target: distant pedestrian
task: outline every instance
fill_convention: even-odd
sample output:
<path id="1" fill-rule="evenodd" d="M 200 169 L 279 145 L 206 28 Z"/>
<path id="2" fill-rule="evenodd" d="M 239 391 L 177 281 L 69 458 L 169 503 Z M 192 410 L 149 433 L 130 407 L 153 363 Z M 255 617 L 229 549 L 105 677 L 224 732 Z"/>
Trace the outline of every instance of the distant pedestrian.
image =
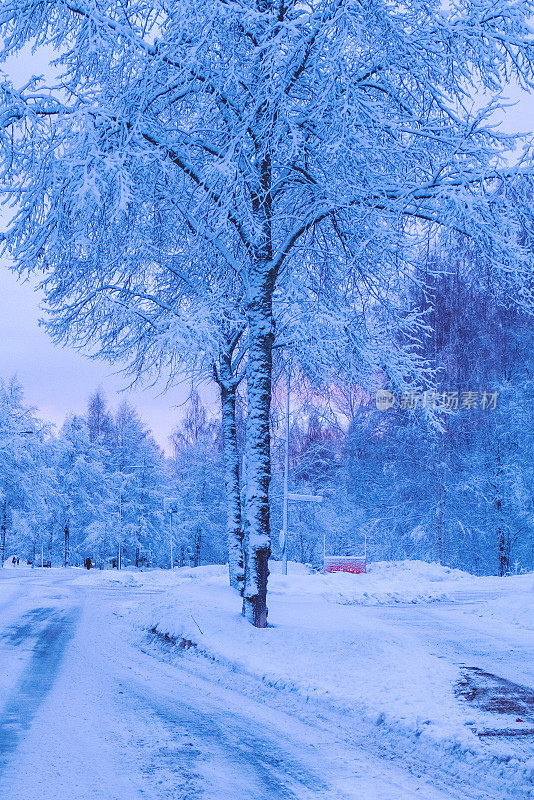
<path id="1" fill-rule="evenodd" d="M 90 570 L 92 563 L 91 558 L 87 557 L 85 560 L 85 566 L 87 570 Z"/>

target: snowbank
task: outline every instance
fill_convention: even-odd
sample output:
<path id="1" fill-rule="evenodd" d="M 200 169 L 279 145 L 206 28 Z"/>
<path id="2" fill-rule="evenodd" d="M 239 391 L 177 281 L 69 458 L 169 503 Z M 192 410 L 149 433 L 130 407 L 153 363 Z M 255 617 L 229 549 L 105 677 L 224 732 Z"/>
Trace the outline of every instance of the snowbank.
<path id="1" fill-rule="evenodd" d="M 166 589 L 163 595 L 134 611 L 136 622 L 187 647 L 194 645 L 193 651 L 228 665 L 235 672 L 243 671 L 275 687 L 310 697 L 407 735 L 425 739 L 448 750 L 499 760 L 523 780 L 528 765 L 519 759 L 504 744 L 491 741 L 491 754 L 475 732 L 489 723 L 485 716 L 457 698 L 454 689 L 461 675 L 459 664 L 446 657 L 425 639 L 424 614 L 418 617 L 413 629 L 388 618 L 387 607 L 401 609 L 403 604 L 432 604 L 446 608 L 454 606 L 459 597 L 484 597 L 483 612 L 480 603 L 459 605 L 454 620 L 465 618 L 467 625 L 480 624 L 476 614 L 482 613 L 484 626 L 495 626 L 495 620 L 506 616 L 508 625 L 526 626 L 534 578 L 530 575 L 503 579 L 474 577 L 466 573 L 420 562 L 372 563 L 367 575 L 315 574 L 299 565 L 290 565 L 288 576 L 282 576 L 274 563 L 270 580 L 269 629 L 256 631 L 240 615 L 241 599 L 227 585 L 227 567 L 215 566 L 177 570 L 173 573 L 102 574 L 99 581 Z M 96 580 L 95 576 L 83 576 L 87 580 Z"/>
<path id="2" fill-rule="evenodd" d="M 83 569 L 73 583 L 78 586 L 110 588 L 158 588 L 175 587 L 180 579 L 176 577 L 182 571 L 178 570 L 172 571 L 159 569 L 143 571 L 133 568 L 126 568 L 121 570 L 93 568 L 89 570 Z"/>
<path id="3" fill-rule="evenodd" d="M 496 623 L 500 623 L 504 622 L 508 625 L 512 625 L 526 630 L 534 632 L 534 581 L 531 580 L 528 584 L 525 580 L 525 589 L 521 592 L 512 592 L 503 597 L 493 600 L 487 604 L 487 611 L 485 618 Z"/>
<path id="4" fill-rule="evenodd" d="M 171 639 L 183 647 L 229 666 L 234 673 L 246 673 L 272 686 L 313 699 L 380 726 L 452 752 L 461 751 L 476 759 L 488 759 L 519 781 L 524 781 L 529 765 L 505 740 L 479 739 L 476 732 L 496 723 L 490 715 L 457 698 L 455 690 L 462 675 L 461 641 L 464 663 L 477 665 L 477 661 L 464 659 L 490 652 L 496 631 L 504 636 L 504 662 L 499 663 L 499 671 L 508 663 L 507 648 L 516 654 L 516 664 L 532 642 L 533 574 L 506 578 L 476 577 L 461 571 L 416 561 L 370 563 L 368 574 L 356 575 L 337 573 L 323 575 L 296 564 L 289 564 L 289 575 L 282 576 L 279 563 L 272 562 L 269 586 L 269 629 L 255 630 L 240 616 L 241 598 L 229 587 L 226 565 L 151 571 L 114 570 L 82 572 L 75 584 L 121 590 L 140 589 L 146 596 L 131 612 L 132 622 Z M 449 648 L 446 652 L 433 634 L 433 627 L 444 626 Z M 517 676 L 507 675 L 509 679 L 522 682 Z"/>
<path id="5" fill-rule="evenodd" d="M 271 594 L 292 597 L 318 596 L 329 602 L 347 605 L 355 604 L 376 605 L 403 603 L 426 603 L 451 599 L 454 591 L 463 583 L 472 582 L 472 576 L 467 573 L 433 564 L 415 561 L 404 561 L 400 562 L 375 562 L 370 564 L 366 574 L 354 575 L 341 572 L 326 574 L 308 572 L 301 565 L 291 564 L 289 577 L 278 574 L 277 563 L 271 577 L 269 586 Z"/>
<path id="6" fill-rule="evenodd" d="M 269 593 L 271 597 L 285 597 L 288 601 L 292 599 L 315 598 L 342 605 L 387 605 L 401 603 L 425 603 L 452 600 L 459 589 L 473 589 L 473 581 L 495 581 L 495 579 L 474 579 L 472 575 L 462 571 L 418 561 L 376 562 L 371 563 L 366 574 L 354 575 L 340 572 L 322 575 L 301 564 L 290 563 L 288 576 L 281 574 L 280 562 L 270 561 Z M 173 571 L 160 569 L 144 571 L 128 568 L 120 571 L 112 569 L 83 571 L 75 581 L 78 586 L 131 587 L 170 588 L 180 586 L 190 582 L 226 586 L 228 569 L 226 565 L 213 565 L 196 568 L 181 568 Z"/>

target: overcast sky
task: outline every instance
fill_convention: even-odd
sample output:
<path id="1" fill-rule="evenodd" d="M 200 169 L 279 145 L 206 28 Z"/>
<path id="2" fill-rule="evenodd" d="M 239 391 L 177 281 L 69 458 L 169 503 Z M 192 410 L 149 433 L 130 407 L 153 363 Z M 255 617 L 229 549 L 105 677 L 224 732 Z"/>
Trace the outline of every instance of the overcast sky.
<path id="1" fill-rule="evenodd" d="M 124 400 L 131 402 L 151 429 L 160 445 L 166 447 L 168 434 L 184 414 L 184 404 L 189 392 L 189 385 L 183 384 L 162 395 L 162 387 L 121 391 L 128 382 L 116 373 L 117 367 L 98 361 L 90 360 L 71 348 L 56 347 L 38 323 L 41 313 L 39 309 L 39 296 L 28 283 L 22 283 L 4 265 L 0 269 L 0 377 L 7 379 L 16 374 L 23 386 L 28 403 L 37 407 L 41 417 L 60 426 L 68 412 L 83 412 L 88 397 L 98 386 L 102 386 L 112 407 Z M 215 399 L 214 393 L 204 393 L 206 401 Z"/>
<path id="2" fill-rule="evenodd" d="M 37 407 L 41 417 L 60 426 L 68 412 L 83 412 L 88 397 L 98 386 L 102 386 L 112 407 L 124 399 L 130 401 L 137 409 L 154 434 L 161 446 L 166 447 L 168 435 L 184 413 L 184 405 L 190 389 L 185 384 L 161 395 L 161 387 L 141 389 L 120 393 L 128 381 L 115 373 L 118 367 L 87 359 L 74 350 L 54 346 L 38 324 L 41 298 L 28 283 L 20 283 L 9 270 L 6 263 L 0 263 L 0 377 L 6 379 L 17 375 L 24 388 L 27 401 Z M 534 128 L 534 98 L 511 89 L 510 94 L 518 104 L 503 113 L 503 129 L 509 132 L 532 132 Z M 28 52 L 24 56 L 3 65 L 3 70 L 13 75 L 15 85 L 21 85 L 33 74 L 47 72 L 47 55 L 35 56 Z M 204 392 L 207 402 L 215 403 L 216 392 Z"/>

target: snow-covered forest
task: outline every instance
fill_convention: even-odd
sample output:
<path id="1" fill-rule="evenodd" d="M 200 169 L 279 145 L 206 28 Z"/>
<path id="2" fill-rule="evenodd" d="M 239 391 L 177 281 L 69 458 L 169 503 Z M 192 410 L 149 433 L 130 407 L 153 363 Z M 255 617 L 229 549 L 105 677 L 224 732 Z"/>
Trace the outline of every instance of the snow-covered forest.
<path id="1" fill-rule="evenodd" d="M 529 800 L 534 772 L 533 587 L 534 561 L 534 0 L 0 0 L 0 358 L 0 418 L 0 800 L 414 800 Z"/>
<path id="2" fill-rule="evenodd" d="M 307 562 L 317 561 L 321 533 L 336 552 L 352 552 L 366 535 L 377 555 L 413 554 L 500 575 L 532 564 L 529 428 L 532 363 L 528 363 L 532 308 L 532 155 L 530 137 L 500 130 L 508 89 L 528 95 L 534 85 L 532 2 L 391 3 L 324 0 L 301 2 L 187 0 L 179 3 L 111 0 L 6 0 L 0 4 L 1 55 L 8 65 L 34 51 L 49 60 L 46 72 L 23 83 L 7 73 L 1 87 L 2 190 L 8 221 L 2 239 L 4 254 L 17 274 L 35 280 L 44 296 L 44 324 L 54 340 L 119 365 L 133 381 L 213 381 L 220 393 L 221 421 L 178 431 L 174 459 L 164 461 L 133 412 L 123 407 L 98 430 L 92 417 L 69 420 L 59 438 L 23 433 L 12 439 L 7 415 L 4 533 L 21 537 L 32 552 L 37 535 L 58 555 L 61 536 L 66 562 L 91 545 L 95 559 L 146 558 L 164 563 L 162 498 L 177 496 L 178 553 L 223 559 L 221 529 L 224 521 L 231 584 L 243 597 L 243 616 L 258 628 L 267 626 L 268 560 L 276 548 L 279 487 L 277 393 L 291 382 L 294 412 L 290 480 L 325 492 L 319 514 L 298 510 L 291 547 Z M 19 458 L 51 476 L 34 487 L 15 478 Z M 207 486 L 218 485 L 220 450 L 224 451 L 225 511 L 220 513 Z M 7 390 L 6 405 L 21 408 L 15 389 Z M 380 409 L 368 401 L 380 390 Z"/>
<path id="3" fill-rule="evenodd" d="M 531 342 L 520 311 L 491 304 L 486 289 L 460 282 L 458 273 L 434 278 L 428 294 L 417 290 L 411 299 L 429 315 L 423 350 L 434 371 L 454 376 L 449 385 L 461 389 L 440 394 L 435 390 L 399 393 L 392 408 L 377 408 L 376 395 L 365 385 L 332 382 L 325 395 L 300 371 L 291 377 L 289 464 L 290 490 L 323 495 L 323 504 L 297 504 L 290 509 L 287 549 L 290 560 L 321 567 L 325 541 L 328 554 L 360 555 L 365 539 L 372 560 L 410 558 L 437 562 L 479 574 L 503 575 L 533 569 L 532 492 L 534 456 L 529 413 L 533 399 Z M 2 560 L 15 554 L 35 564 L 82 565 L 88 556 L 96 566 L 146 566 L 170 568 L 171 550 L 175 567 L 227 562 L 224 443 L 220 409 L 207 407 L 194 390 L 164 453 L 134 409 L 124 402 L 112 411 L 100 389 L 89 398 L 85 414 L 69 416 L 57 432 L 25 404 L 22 389 L 13 379 L 1 385 L 1 438 Z M 287 373 L 282 370 L 276 383 L 270 424 L 273 447 L 271 497 L 274 531 L 282 528 Z M 238 396 L 236 419 L 238 463 L 244 462 L 246 432 L 246 402 Z M 273 536 L 273 557 L 281 555 L 278 540 Z"/>

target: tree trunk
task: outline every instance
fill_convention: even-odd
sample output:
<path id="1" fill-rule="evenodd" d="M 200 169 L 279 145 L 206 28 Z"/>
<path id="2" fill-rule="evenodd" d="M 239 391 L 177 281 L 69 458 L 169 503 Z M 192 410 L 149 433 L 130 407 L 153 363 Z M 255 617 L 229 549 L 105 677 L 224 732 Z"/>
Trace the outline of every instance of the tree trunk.
<path id="1" fill-rule="evenodd" d="M 272 348 L 274 337 L 274 323 L 272 315 L 272 276 L 264 275 L 261 287 L 256 287 L 248 310 L 249 326 L 249 346 L 247 368 L 247 387 L 248 407 L 246 453 L 247 471 L 246 509 L 245 513 L 246 575 L 243 596 L 243 616 L 256 627 L 262 628 L 267 626 L 268 611 L 266 601 L 268 570 L 268 561 L 270 554 L 270 520 L 269 497 L 270 469 L 270 437 L 269 422 L 271 395 Z"/>
<path id="2" fill-rule="evenodd" d="M 503 462 L 502 445 L 498 442 L 495 457 L 495 465 L 496 467 L 494 483 L 490 484 L 495 492 L 494 502 L 497 520 L 497 533 L 499 572 L 501 577 L 507 574 L 510 568 L 510 538 L 506 531 L 505 519 L 503 509 Z"/>
<path id="3" fill-rule="evenodd" d="M 194 567 L 200 566 L 201 542 L 201 528 L 198 524 L 195 531 L 195 540 L 194 563 Z"/>
<path id="4" fill-rule="evenodd" d="M 1 537 L 1 566 L 3 566 L 5 560 L 6 548 L 7 521 L 7 502 L 5 499 L 2 504 L 2 508 Z"/>
<path id="5" fill-rule="evenodd" d="M 508 574 L 510 570 L 510 543 L 509 536 L 506 535 L 505 525 L 502 513 L 502 503 L 501 499 L 496 499 L 496 507 L 499 521 L 497 535 L 498 533 L 498 547 L 499 569 L 499 575 L 502 577 Z"/>
<path id="6" fill-rule="evenodd" d="M 231 586 L 243 594 L 245 576 L 243 546 L 243 535 L 241 513 L 241 504 L 239 480 L 239 457 L 238 453 L 235 410 L 236 410 L 236 389 L 234 385 L 229 388 L 222 381 L 220 385 L 224 442 L 225 478 L 227 517 L 226 528 L 229 556 L 229 577 Z"/>
<path id="7" fill-rule="evenodd" d="M 436 512 L 436 532 L 437 554 L 439 563 L 443 565 L 445 560 L 444 533 L 444 510 L 445 494 L 443 484 L 439 476 L 438 497 Z"/>
<path id="8" fill-rule="evenodd" d="M 64 528 L 64 565 L 65 567 L 69 566 L 70 556 L 70 534 L 69 523 L 67 522 Z"/>

